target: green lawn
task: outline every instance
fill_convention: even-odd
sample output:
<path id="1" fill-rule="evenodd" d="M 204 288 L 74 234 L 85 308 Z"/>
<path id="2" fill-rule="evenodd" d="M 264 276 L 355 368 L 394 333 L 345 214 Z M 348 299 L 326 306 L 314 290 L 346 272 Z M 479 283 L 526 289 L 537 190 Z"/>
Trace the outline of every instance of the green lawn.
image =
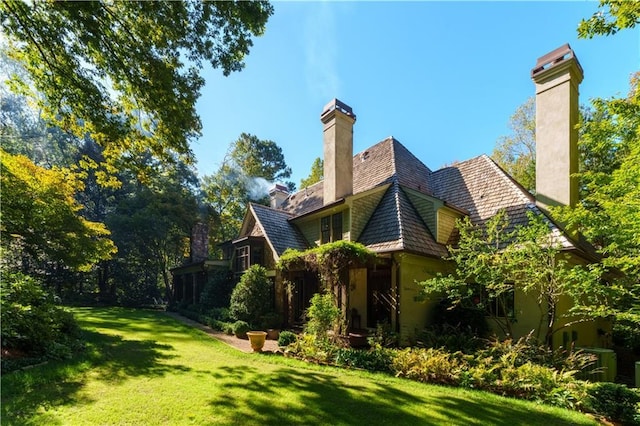
<path id="1" fill-rule="evenodd" d="M 219 342 L 200 331 L 182 324 L 159 312 L 111 308 L 105 309 L 83 308 L 75 311 L 89 341 L 86 353 L 74 360 L 49 364 L 2 377 L 2 424 L 90 425 L 95 424 L 215 424 L 225 425 L 248 424 L 411 424 L 503 424 L 507 425 L 528 424 L 596 424 L 587 417 L 574 412 L 499 397 L 490 394 L 426 385 L 383 375 L 314 366 L 275 355 L 244 354 Z"/>

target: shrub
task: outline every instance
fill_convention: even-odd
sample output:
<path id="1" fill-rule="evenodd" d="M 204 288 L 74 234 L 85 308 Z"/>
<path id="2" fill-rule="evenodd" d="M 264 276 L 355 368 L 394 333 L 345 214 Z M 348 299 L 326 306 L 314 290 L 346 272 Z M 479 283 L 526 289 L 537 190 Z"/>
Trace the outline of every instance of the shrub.
<path id="1" fill-rule="evenodd" d="M 214 271 L 210 271 L 209 274 L 208 280 L 200 296 L 200 303 L 206 311 L 215 308 L 221 308 L 228 307 L 230 303 L 230 299 L 234 284 L 232 274 L 230 271 L 224 270 L 225 271 L 218 270 Z"/>
<path id="2" fill-rule="evenodd" d="M 635 389 L 631 389 L 624 385 L 613 383 L 602 382 L 591 384 L 587 389 L 588 397 L 586 403 L 587 408 L 598 414 L 602 415 L 613 421 L 627 425 L 640 425 L 640 392 Z"/>
<path id="3" fill-rule="evenodd" d="M 315 336 L 320 340 L 326 340 L 328 331 L 337 328 L 337 323 L 340 317 L 340 309 L 335 305 L 332 294 L 327 292 L 322 294 L 318 293 L 314 294 L 310 301 L 310 305 L 306 313 L 308 321 L 305 327 L 305 332 Z"/>
<path id="4" fill-rule="evenodd" d="M 392 367 L 397 376 L 404 377 L 417 381 L 452 385 L 456 385 L 460 382 L 461 376 L 461 372 L 468 369 L 468 365 L 465 363 L 461 353 L 451 354 L 443 350 L 431 348 L 427 349 L 413 349 L 409 348 L 398 352 L 393 359 Z"/>
<path id="5" fill-rule="evenodd" d="M 368 350 L 348 348 L 340 348 L 337 352 L 335 360 L 335 364 L 341 366 L 346 366 L 363 369 L 371 371 L 375 371 L 390 372 L 393 358 L 393 351 L 379 346 L 377 346 Z"/>
<path id="6" fill-rule="evenodd" d="M 246 332 L 250 331 L 250 327 L 248 323 L 240 320 L 233 323 L 233 333 L 236 337 L 246 339 L 247 337 Z"/>
<path id="7" fill-rule="evenodd" d="M 293 343 L 297 340 L 297 335 L 291 331 L 285 330 L 280 333 L 278 340 L 278 344 L 280 347 L 284 347 L 288 346 Z"/>
<path id="8" fill-rule="evenodd" d="M 273 311 L 272 300 L 272 282 L 267 276 L 267 272 L 265 268 L 259 265 L 253 265 L 244 272 L 240 281 L 234 289 L 231 295 L 230 309 L 230 313 L 233 318 L 237 320 L 245 321 L 251 324 L 259 324 L 262 316 Z"/>
<path id="9" fill-rule="evenodd" d="M 63 358 L 68 356 L 72 348 L 76 347 L 80 332 L 73 315 L 55 304 L 54 297 L 44 290 L 41 283 L 32 277 L 19 273 L 3 273 L 0 292 L 1 337 L 3 349 L 16 349 L 36 357 L 44 355 L 55 358 Z"/>

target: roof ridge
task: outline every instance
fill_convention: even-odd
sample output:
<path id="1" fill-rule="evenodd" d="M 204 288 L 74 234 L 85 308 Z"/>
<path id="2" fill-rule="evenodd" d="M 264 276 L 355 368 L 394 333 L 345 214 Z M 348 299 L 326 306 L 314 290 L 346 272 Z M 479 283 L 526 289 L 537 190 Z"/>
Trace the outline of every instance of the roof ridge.
<path id="1" fill-rule="evenodd" d="M 482 154 L 482 155 L 475 158 L 480 159 L 488 162 L 489 164 L 498 174 L 511 188 L 516 190 L 521 197 L 522 195 L 522 201 L 524 201 L 527 206 L 531 205 L 535 206 L 535 201 L 532 195 L 505 171 L 492 159 L 486 154 Z"/>

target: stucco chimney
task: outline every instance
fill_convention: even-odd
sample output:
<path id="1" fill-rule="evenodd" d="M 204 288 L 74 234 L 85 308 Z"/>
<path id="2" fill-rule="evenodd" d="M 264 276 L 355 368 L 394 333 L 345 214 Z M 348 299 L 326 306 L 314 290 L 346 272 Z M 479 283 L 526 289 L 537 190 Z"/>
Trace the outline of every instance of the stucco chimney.
<path id="1" fill-rule="evenodd" d="M 352 108 L 337 99 L 334 99 L 325 106 L 321 115 L 323 126 L 324 160 L 324 176 L 323 181 L 325 205 L 352 194 L 353 190 L 353 125 L 356 121 L 356 117 L 352 110 Z"/>
<path id="2" fill-rule="evenodd" d="M 279 208 L 289 195 L 287 187 L 283 185 L 279 184 L 275 184 L 269 191 L 270 201 L 270 207 L 274 209 Z"/>
<path id="3" fill-rule="evenodd" d="M 547 210 L 549 206 L 564 205 L 575 205 L 578 200 L 578 182 L 574 174 L 578 172 L 578 132 L 576 128 L 579 118 L 579 85 L 583 79 L 583 70 L 569 43 L 539 58 L 531 72 L 531 76 L 536 85 L 536 201 L 539 206 Z"/>

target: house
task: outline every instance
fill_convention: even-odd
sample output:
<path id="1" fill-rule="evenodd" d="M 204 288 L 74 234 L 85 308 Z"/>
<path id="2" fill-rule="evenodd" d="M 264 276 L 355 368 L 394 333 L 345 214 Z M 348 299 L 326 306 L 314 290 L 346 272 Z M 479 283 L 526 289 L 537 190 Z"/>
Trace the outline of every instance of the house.
<path id="1" fill-rule="evenodd" d="M 419 301 L 419 281 L 438 271 L 447 271 L 447 245 L 456 241 L 455 220 L 467 215 L 475 223 L 482 223 L 504 208 L 513 224 L 526 224 L 528 210 L 544 214 L 549 206 L 577 202 L 577 183 L 572 176 L 577 170 L 578 87 L 583 77 L 582 69 L 572 49 L 567 44 L 540 58 L 531 73 L 536 89 L 537 115 L 537 193 L 535 197 L 517 183 L 486 155 L 481 156 L 433 171 L 392 136 L 358 153 L 353 155 L 353 133 L 356 116 L 351 107 L 336 99 L 327 104 L 322 112 L 324 155 L 324 180 L 293 194 L 288 194 L 285 187 L 277 185 L 271 191 L 271 207 L 251 203 L 248 209 L 238 238 L 231 243 L 228 259 L 235 273 L 240 274 L 252 264 L 263 264 L 274 281 L 275 309 L 284 315 L 289 325 L 301 322 L 310 299 L 320 288 L 316 274 L 300 271 L 289 278 L 293 284 L 289 292 L 275 264 L 287 248 L 303 249 L 338 240 L 359 242 L 378 254 L 381 262 L 374 266 L 355 268 L 349 271 L 349 307 L 353 328 L 371 328 L 384 321 L 399 332 L 402 340 L 407 343 L 428 323 L 434 302 Z M 606 326 L 592 322 L 573 325 L 557 336 L 554 345 L 566 345 L 569 340 L 581 346 L 603 346 L 603 338 L 598 329 Z M 517 321 L 514 326 L 514 334 L 524 335 L 538 326 L 538 318 L 526 313 L 538 309 L 536 298 L 518 291 L 516 286 L 513 302 Z M 549 219 L 550 230 L 558 234 L 564 248 L 578 264 L 594 261 L 589 248 L 576 241 Z"/>

